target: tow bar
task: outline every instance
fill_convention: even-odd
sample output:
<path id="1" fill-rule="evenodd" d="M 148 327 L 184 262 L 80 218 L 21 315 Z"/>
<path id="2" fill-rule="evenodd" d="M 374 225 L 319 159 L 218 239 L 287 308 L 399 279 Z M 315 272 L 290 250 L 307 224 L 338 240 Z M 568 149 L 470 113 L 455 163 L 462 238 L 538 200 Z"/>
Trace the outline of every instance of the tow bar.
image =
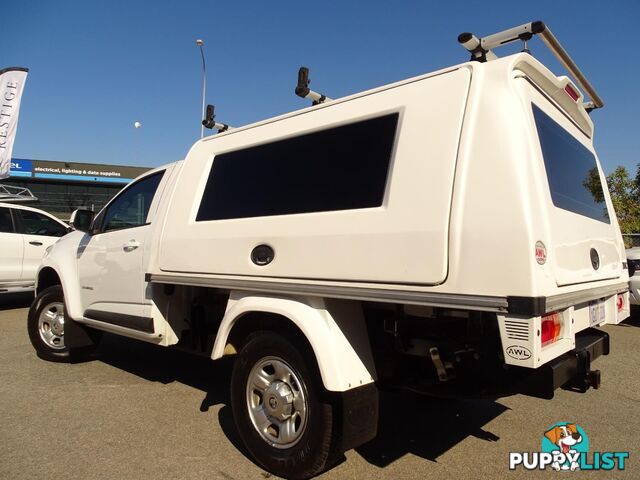
<path id="1" fill-rule="evenodd" d="M 521 392 L 533 396 L 546 399 L 553 398 L 555 390 L 562 387 L 572 391 L 583 393 L 590 388 L 599 389 L 601 382 L 601 370 L 591 370 L 591 362 L 600 356 L 609 354 L 609 335 L 605 332 L 590 327 L 576 335 L 576 345 L 575 349 L 553 360 L 540 368 L 531 376 L 526 381 Z"/>

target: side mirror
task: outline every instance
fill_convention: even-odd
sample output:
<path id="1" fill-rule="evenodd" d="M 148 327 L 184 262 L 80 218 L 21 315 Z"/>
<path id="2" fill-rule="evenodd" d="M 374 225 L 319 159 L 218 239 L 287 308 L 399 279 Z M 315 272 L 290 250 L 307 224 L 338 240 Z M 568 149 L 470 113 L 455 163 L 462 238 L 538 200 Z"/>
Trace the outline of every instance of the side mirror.
<path id="1" fill-rule="evenodd" d="M 79 231 L 90 232 L 92 223 L 95 215 L 93 211 L 79 209 L 74 211 L 73 211 L 70 217 L 69 224 L 70 226 Z"/>

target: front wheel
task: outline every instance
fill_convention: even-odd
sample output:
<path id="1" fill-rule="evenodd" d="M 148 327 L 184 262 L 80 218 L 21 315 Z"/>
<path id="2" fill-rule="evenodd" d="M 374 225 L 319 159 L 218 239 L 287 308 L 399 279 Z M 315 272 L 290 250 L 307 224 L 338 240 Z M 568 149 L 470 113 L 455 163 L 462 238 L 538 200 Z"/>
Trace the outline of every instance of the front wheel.
<path id="1" fill-rule="evenodd" d="M 247 448 L 260 465 L 272 473 L 287 478 L 308 478 L 318 473 L 331 464 L 338 438 L 334 422 L 334 407 L 326 396 L 318 375 L 313 355 L 308 351 L 299 352 L 289 339 L 274 333 L 265 331 L 252 334 L 239 353 L 234 366 L 231 383 L 231 403 L 238 432 Z"/>
<path id="2" fill-rule="evenodd" d="M 56 285 L 43 290 L 35 299 L 31 306 L 28 314 L 27 327 L 30 340 L 38 356 L 45 360 L 56 362 L 71 362 L 70 348 L 65 341 L 65 323 L 66 313 L 62 286 Z"/>

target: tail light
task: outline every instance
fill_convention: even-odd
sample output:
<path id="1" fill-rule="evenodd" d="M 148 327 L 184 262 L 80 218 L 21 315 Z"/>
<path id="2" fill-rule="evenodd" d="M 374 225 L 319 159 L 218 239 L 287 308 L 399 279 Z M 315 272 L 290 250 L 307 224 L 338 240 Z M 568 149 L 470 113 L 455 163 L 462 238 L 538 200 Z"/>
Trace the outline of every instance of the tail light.
<path id="1" fill-rule="evenodd" d="M 624 299 L 623 295 L 619 294 L 617 296 L 617 301 L 616 303 L 617 307 L 617 311 L 620 312 L 624 309 Z"/>
<path id="2" fill-rule="evenodd" d="M 560 335 L 561 331 L 561 323 L 559 314 L 556 312 L 547 314 L 542 317 L 541 330 L 541 338 L 542 346 L 555 342 Z"/>

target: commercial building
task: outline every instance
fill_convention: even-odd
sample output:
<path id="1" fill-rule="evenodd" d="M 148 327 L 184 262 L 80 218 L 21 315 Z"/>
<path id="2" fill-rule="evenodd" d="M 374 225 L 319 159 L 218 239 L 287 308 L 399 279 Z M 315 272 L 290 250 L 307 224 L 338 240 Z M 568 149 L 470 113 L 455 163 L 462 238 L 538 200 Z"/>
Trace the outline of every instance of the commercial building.
<path id="1" fill-rule="evenodd" d="M 124 186 L 136 177 L 150 169 L 141 167 L 52 161 L 14 158 L 11 162 L 10 177 L 0 181 L 0 188 L 4 185 L 25 188 L 31 191 L 36 199 L 27 200 L 29 205 L 46 211 L 64 220 L 68 219 L 72 211 L 79 208 L 85 208 L 97 212 Z"/>

